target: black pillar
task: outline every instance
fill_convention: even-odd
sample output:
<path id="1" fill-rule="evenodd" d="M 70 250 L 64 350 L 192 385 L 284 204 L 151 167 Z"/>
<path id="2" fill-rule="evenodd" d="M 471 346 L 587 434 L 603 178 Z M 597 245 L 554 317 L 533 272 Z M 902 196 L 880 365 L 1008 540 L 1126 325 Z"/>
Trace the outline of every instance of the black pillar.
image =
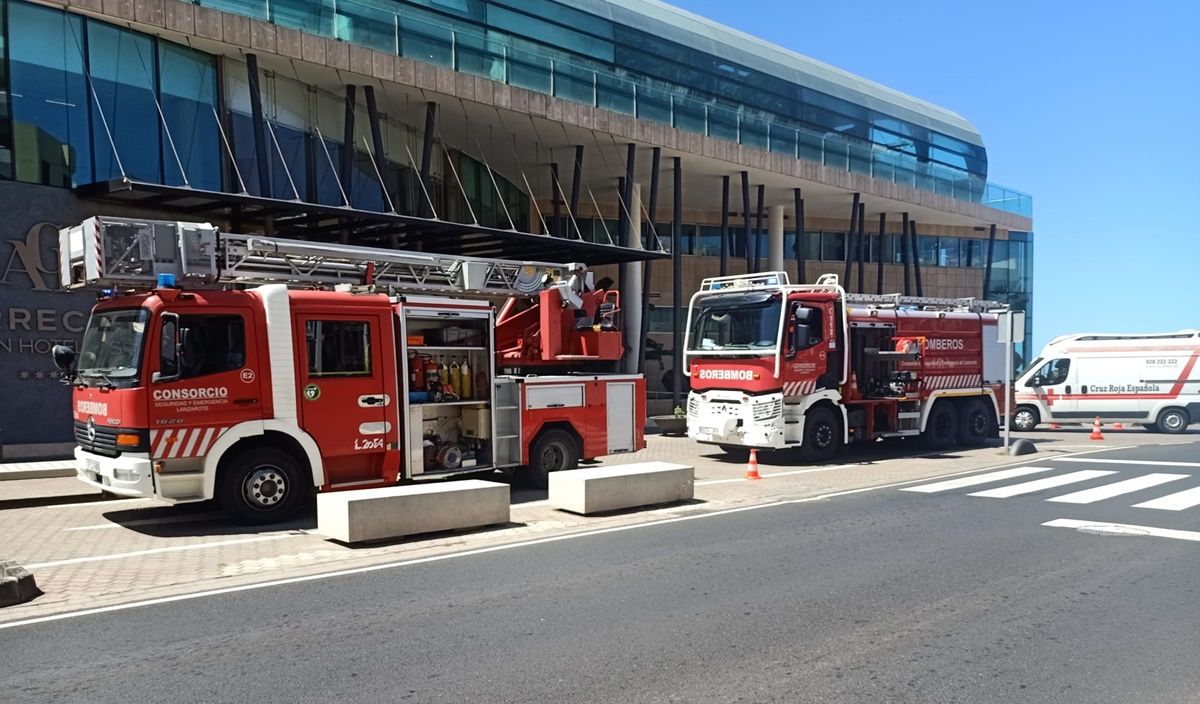
<path id="1" fill-rule="evenodd" d="M 432 200 L 433 190 L 430 180 L 433 153 L 434 133 L 436 126 L 438 107 L 437 103 L 431 101 L 426 104 L 426 115 L 423 139 L 422 159 L 419 177 L 429 195 L 428 200 Z M 424 218 L 432 215 L 430 203 L 423 199 L 417 213 Z"/>
<path id="2" fill-rule="evenodd" d="M 806 272 L 807 238 L 805 223 L 804 202 L 801 189 L 797 187 L 794 191 L 795 208 L 796 236 L 794 243 L 794 250 L 797 267 L 797 283 L 803 284 L 807 281 Z"/>
<path id="3" fill-rule="evenodd" d="M 364 95 L 366 102 L 369 123 L 372 137 L 373 159 L 381 181 L 381 188 L 389 192 L 388 200 L 390 200 L 390 187 L 388 179 L 388 171 L 384 151 L 381 127 L 381 123 L 373 86 L 364 86 Z M 394 212 L 395 206 L 393 201 L 392 206 Z"/>
<path id="4" fill-rule="evenodd" d="M 632 196 L 635 184 L 636 146 L 633 142 L 627 145 L 625 186 L 623 198 L 624 199 L 625 227 L 623 228 L 621 246 L 630 247 L 630 224 L 632 216 Z"/>
<path id="5" fill-rule="evenodd" d="M 550 227 L 552 236 L 556 236 L 561 237 L 563 232 L 561 208 L 562 206 L 562 200 L 560 196 L 559 173 L 559 165 L 555 163 L 550 164 L 552 192 L 552 218 Z"/>
<path id="6" fill-rule="evenodd" d="M 352 196 L 353 188 L 353 171 L 355 152 L 354 128 L 356 97 L 356 86 L 352 84 L 346 86 L 345 97 L 343 142 L 339 178 L 348 199 Z"/>
<path id="7" fill-rule="evenodd" d="M 857 245 L 858 263 L 857 269 L 858 279 L 858 293 L 865 293 L 865 262 L 869 255 L 869 242 L 866 237 L 865 224 L 865 203 L 860 203 L 858 215 Z"/>
<path id="8" fill-rule="evenodd" d="M 841 283 L 845 290 L 851 291 L 851 283 L 853 256 L 852 254 L 853 250 L 852 245 L 854 241 L 860 200 L 860 193 L 853 193 L 850 223 L 846 233 L 844 245 L 844 257 L 845 261 L 844 272 Z"/>
<path id="9" fill-rule="evenodd" d="M 750 207 L 750 188 L 748 171 L 741 171 L 742 200 L 743 220 L 743 245 L 745 248 L 745 256 L 747 264 L 747 273 L 753 273 L 750 269 L 751 220 Z"/>
<path id="10" fill-rule="evenodd" d="M 921 266 L 919 258 L 919 248 L 917 226 L 916 220 L 910 220 L 909 224 L 910 228 L 913 257 L 913 267 L 916 291 L 916 295 L 920 297 L 924 295 L 921 274 Z"/>
<path id="11" fill-rule="evenodd" d="M 724 276 L 728 274 L 728 262 L 730 250 L 729 221 L 728 223 L 730 194 L 730 177 L 726 175 L 722 177 L 722 196 L 720 244 L 720 260 L 719 275 Z"/>
<path id="12" fill-rule="evenodd" d="M 879 219 L 878 242 L 878 249 L 879 253 L 876 272 L 877 294 L 883 295 L 884 267 L 884 243 L 886 231 L 886 213 L 880 213 Z"/>
<path id="13" fill-rule="evenodd" d="M 760 184 L 757 188 L 757 196 L 756 203 L 757 205 L 755 231 L 753 239 L 753 253 L 748 252 L 752 266 L 748 268 L 748 273 L 756 273 L 759 268 L 760 259 L 762 258 L 759 246 L 762 240 L 764 211 L 765 185 Z"/>
<path id="14" fill-rule="evenodd" d="M 569 211 L 578 221 L 579 205 L 584 147 L 583 145 L 578 145 L 575 149 L 574 169 L 573 174 L 572 189 L 570 199 Z M 598 218 L 601 215 L 597 213 Z"/>
<path id="15" fill-rule="evenodd" d="M 652 280 L 652 260 L 646 260 L 643 265 L 641 336 L 642 343 L 639 348 L 638 373 L 644 373 L 647 347 L 645 343 L 649 332 L 650 308 L 650 292 Z M 654 231 L 657 211 L 661 149 L 656 146 L 652 151 L 651 179 L 647 220 L 642 229 L 646 234 L 642 241 L 646 247 L 650 249 L 651 238 L 649 233 Z M 643 233 L 637 233 L 639 237 Z"/>
<path id="16" fill-rule="evenodd" d="M 659 195 L 661 154 L 661 148 L 655 147 L 652 152 L 650 189 L 648 207 L 648 227 L 645 242 L 649 245 L 651 241 L 650 233 L 655 231 Z M 649 271 L 648 264 L 645 270 Z M 648 287 L 644 290 L 649 291 Z"/>
<path id="17" fill-rule="evenodd" d="M 902 232 L 900 236 L 900 253 L 903 270 L 903 294 L 906 296 L 911 295 L 909 268 L 909 214 L 905 211 L 902 215 Z"/>
<path id="18" fill-rule="evenodd" d="M 626 187 L 626 180 L 624 176 L 618 177 L 617 187 L 618 197 L 618 223 L 617 227 L 618 231 L 617 244 L 625 247 L 628 240 L 626 231 L 628 226 L 628 219 L 624 202 Z M 619 269 L 624 272 L 624 266 L 620 265 Z"/>
<path id="19" fill-rule="evenodd" d="M 259 180 L 259 195 L 263 197 L 273 197 L 270 179 L 271 172 L 268 166 L 268 155 L 265 120 L 262 106 L 258 67 L 256 54 L 248 53 L 246 57 L 253 126 L 255 155 Z"/>
<path id="20" fill-rule="evenodd" d="M 992 268 L 994 261 L 994 247 L 997 229 L 995 224 L 992 224 L 989 229 L 989 236 L 987 250 L 983 288 L 981 298 L 987 300 L 989 296 Z"/>
<path id="21" fill-rule="evenodd" d="M 672 234 L 672 259 L 673 273 L 672 292 L 673 296 L 672 337 L 673 370 L 672 377 L 672 398 L 673 408 L 681 406 L 681 397 L 683 381 L 682 299 L 682 224 L 682 170 L 680 157 L 674 157 L 674 192 Z"/>

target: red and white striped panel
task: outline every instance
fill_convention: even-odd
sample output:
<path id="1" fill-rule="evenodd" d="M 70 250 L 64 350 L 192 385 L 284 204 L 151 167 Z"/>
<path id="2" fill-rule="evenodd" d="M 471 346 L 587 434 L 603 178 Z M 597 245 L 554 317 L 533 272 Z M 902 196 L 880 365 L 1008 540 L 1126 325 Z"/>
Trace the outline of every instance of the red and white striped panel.
<path id="1" fill-rule="evenodd" d="M 935 390 L 977 387 L 982 385 L 982 374 L 966 374 L 964 375 L 955 375 L 933 376 L 925 377 L 922 381 L 922 385 L 925 390 Z"/>
<path id="2" fill-rule="evenodd" d="M 808 381 L 790 382 L 783 383 L 783 392 L 784 396 L 799 396 L 813 393 L 816 390 L 817 380 L 806 380 Z"/>
<path id="3" fill-rule="evenodd" d="M 180 428 L 150 431 L 151 456 L 156 459 L 172 459 L 204 456 L 216 441 L 229 427 L 207 427 Z"/>

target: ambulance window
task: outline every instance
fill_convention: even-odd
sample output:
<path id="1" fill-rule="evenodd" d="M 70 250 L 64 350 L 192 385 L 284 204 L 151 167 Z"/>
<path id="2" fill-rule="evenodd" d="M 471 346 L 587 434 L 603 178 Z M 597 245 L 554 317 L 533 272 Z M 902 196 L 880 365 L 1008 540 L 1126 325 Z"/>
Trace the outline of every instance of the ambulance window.
<path id="1" fill-rule="evenodd" d="M 310 377 L 341 376 L 369 376 L 371 372 L 369 349 L 370 345 L 369 323 L 365 321 L 334 321 L 308 320 L 306 324 L 306 337 L 308 360 L 308 373 Z"/>
<path id="2" fill-rule="evenodd" d="M 1038 370 L 1034 377 L 1036 384 L 1040 386 L 1052 386 L 1065 383 L 1067 379 L 1070 367 L 1070 360 L 1065 358 L 1050 360 Z"/>
<path id="3" fill-rule="evenodd" d="M 240 369 L 245 365 L 246 356 L 244 319 L 239 315 L 215 315 L 179 315 L 179 353 L 177 361 L 180 379 L 190 378 Z"/>

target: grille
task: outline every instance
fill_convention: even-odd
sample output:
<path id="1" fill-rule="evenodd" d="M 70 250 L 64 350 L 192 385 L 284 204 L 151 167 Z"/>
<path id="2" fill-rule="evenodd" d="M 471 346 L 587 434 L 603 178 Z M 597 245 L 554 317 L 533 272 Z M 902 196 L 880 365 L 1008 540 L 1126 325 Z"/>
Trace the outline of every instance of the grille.
<path id="1" fill-rule="evenodd" d="M 90 440 L 88 436 L 87 422 L 75 421 L 74 426 L 75 441 L 83 450 L 104 456 L 113 457 L 119 456 L 120 452 L 117 448 L 116 443 L 117 429 L 95 426 L 95 440 Z"/>
<path id="2" fill-rule="evenodd" d="M 766 420 L 774 418 L 778 416 L 782 413 L 782 399 L 777 399 L 771 402 L 760 404 L 755 404 L 753 408 L 753 416 L 755 420 Z"/>

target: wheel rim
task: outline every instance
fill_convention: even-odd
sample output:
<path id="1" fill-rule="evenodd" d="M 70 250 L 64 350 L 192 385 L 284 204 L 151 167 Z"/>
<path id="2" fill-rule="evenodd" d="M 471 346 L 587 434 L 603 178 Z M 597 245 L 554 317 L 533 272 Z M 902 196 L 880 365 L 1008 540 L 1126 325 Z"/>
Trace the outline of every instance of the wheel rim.
<path id="1" fill-rule="evenodd" d="M 1163 426 L 1169 430 L 1175 431 L 1183 427 L 1183 419 L 1180 414 L 1172 412 L 1165 415 L 1163 421 Z"/>
<path id="2" fill-rule="evenodd" d="M 1027 430 L 1033 427 L 1033 414 L 1027 410 L 1019 410 L 1016 414 L 1014 421 L 1015 426 L 1019 429 L 1023 430 Z"/>
<path id="3" fill-rule="evenodd" d="M 561 447 L 558 443 L 550 443 L 541 453 L 541 465 L 547 472 L 558 471 L 564 468 L 566 461 L 566 453 L 565 448 Z"/>
<path id="4" fill-rule="evenodd" d="M 249 505 L 256 509 L 263 510 L 272 508 L 281 502 L 286 495 L 287 491 L 286 475 L 278 467 L 271 465 L 259 466 L 247 476 L 243 486 L 243 495 Z"/>
<path id="5" fill-rule="evenodd" d="M 834 439 L 834 432 L 831 424 L 827 422 L 820 422 L 814 427 L 812 436 L 813 444 L 819 449 L 827 449 L 832 446 Z"/>
<path id="6" fill-rule="evenodd" d="M 968 425 L 968 429 L 971 434 L 977 436 L 986 434 L 988 421 L 984 413 L 978 412 L 969 416 Z"/>

